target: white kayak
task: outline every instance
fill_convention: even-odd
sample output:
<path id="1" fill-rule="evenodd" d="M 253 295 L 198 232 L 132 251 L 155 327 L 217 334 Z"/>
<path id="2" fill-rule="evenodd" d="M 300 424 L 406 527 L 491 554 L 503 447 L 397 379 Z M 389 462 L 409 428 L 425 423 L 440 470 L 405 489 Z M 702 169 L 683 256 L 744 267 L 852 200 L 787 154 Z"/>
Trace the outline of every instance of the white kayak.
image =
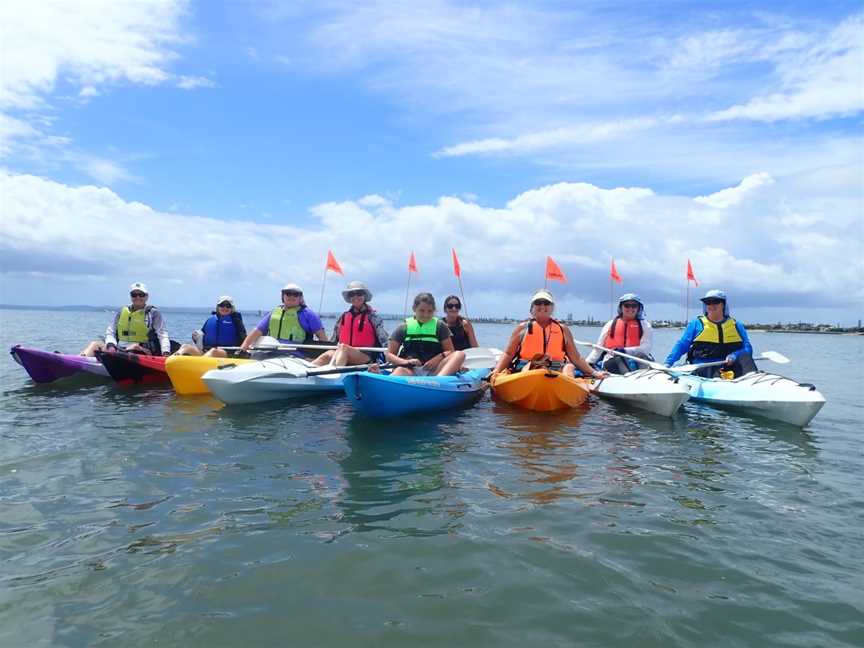
<path id="1" fill-rule="evenodd" d="M 762 372 L 753 372 L 732 380 L 725 380 L 718 378 L 709 379 L 690 374 L 682 374 L 679 379 L 690 386 L 690 397 L 694 400 L 720 406 L 738 409 L 746 413 L 780 421 L 801 427 L 806 426 L 816 415 L 826 402 L 824 397 L 813 385 L 800 383 L 779 375 Z"/>
<path id="2" fill-rule="evenodd" d="M 262 402 L 280 399 L 330 393 L 342 393 L 344 373 L 338 373 L 323 375 L 307 375 L 310 371 L 321 372 L 333 367 L 324 366 L 320 367 L 302 359 L 290 357 L 281 357 L 234 365 L 226 365 L 206 372 L 201 378 L 214 396 L 227 404 L 238 404 Z"/>
<path id="3" fill-rule="evenodd" d="M 690 396 L 688 385 L 666 372 L 650 369 L 641 369 L 622 375 L 612 374 L 606 378 L 595 381 L 594 391 L 601 396 L 663 416 L 672 417 Z"/>

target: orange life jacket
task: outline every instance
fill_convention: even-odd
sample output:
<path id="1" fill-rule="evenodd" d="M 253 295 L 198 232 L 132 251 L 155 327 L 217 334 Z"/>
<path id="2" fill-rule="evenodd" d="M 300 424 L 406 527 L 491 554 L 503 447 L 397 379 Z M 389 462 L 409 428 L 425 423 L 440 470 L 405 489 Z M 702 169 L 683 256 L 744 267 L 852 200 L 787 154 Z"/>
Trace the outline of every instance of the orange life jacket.
<path id="1" fill-rule="evenodd" d="M 621 348 L 639 346 L 643 333 L 643 329 L 640 320 L 636 319 L 625 321 L 620 317 L 616 317 L 608 333 L 603 346 L 614 349 Z"/>
<path id="2" fill-rule="evenodd" d="M 551 319 L 547 327 L 542 327 L 533 319 L 528 322 L 518 349 L 518 358 L 522 360 L 529 360 L 535 355 L 539 353 L 548 355 L 552 361 L 560 362 L 566 359 L 563 327 L 557 320 Z"/>

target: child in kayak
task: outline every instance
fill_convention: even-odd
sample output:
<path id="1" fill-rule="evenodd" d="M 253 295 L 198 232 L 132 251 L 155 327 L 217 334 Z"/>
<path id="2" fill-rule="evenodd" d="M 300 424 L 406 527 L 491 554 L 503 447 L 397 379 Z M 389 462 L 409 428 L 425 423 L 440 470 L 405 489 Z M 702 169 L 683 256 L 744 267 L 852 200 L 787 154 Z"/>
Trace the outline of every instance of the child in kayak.
<path id="1" fill-rule="evenodd" d="M 651 361 L 655 360 L 651 354 L 653 338 L 653 328 L 644 315 L 644 304 L 635 293 L 626 293 L 619 298 L 617 316 L 605 324 L 595 344 Z M 610 373 L 625 374 L 640 368 L 639 363 L 595 348 L 586 358 L 586 362 L 592 366 L 601 367 Z"/>
<path id="2" fill-rule="evenodd" d="M 388 349 L 385 354 L 387 361 L 396 366 L 391 375 L 431 375 L 444 376 L 457 374 L 465 359 L 465 352 L 454 349 L 449 328 L 444 322 L 434 316 L 436 308 L 434 297 L 428 291 L 416 295 L 413 304 L 414 316 L 408 318 L 393 331 L 388 342 Z"/>
<path id="3" fill-rule="evenodd" d="M 232 297 L 225 295 L 218 298 L 216 308 L 202 326 L 201 330 L 195 331 L 192 336 L 196 344 L 183 344 L 174 355 L 184 355 L 218 357 L 227 357 L 228 353 L 219 347 L 235 347 L 240 345 L 247 336 L 246 329 L 240 312 L 236 310 L 236 306 Z"/>
<path id="4" fill-rule="evenodd" d="M 343 366 L 367 364 L 379 361 L 381 353 L 360 351 L 355 347 L 383 347 L 387 344 L 388 334 L 384 328 L 382 319 L 369 304 L 372 299 L 372 293 L 362 281 L 351 281 L 342 292 L 343 300 L 350 305 L 349 309 L 340 315 L 334 327 L 331 341 L 338 344 L 338 348 L 324 353 L 314 360 L 313 364 L 321 366 L 329 363 L 334 366 Z"/>
<path id="5" fill-rule="evenodd" d="M 581 356 L 576 348 L 570 329 L 551 317 L 554 311 L 554 298 L 551 292 L 542 288 L 533 295 L 530 306 L 531 318 L 517 325 L 513 332 L 506 348 L 491 374 L 490 379 L 500 373 L 506 371 L 525 371 L 542 366 L 548 369 L 557 371 L 574 378 L 577 367 L 583 375 L 599 378 L 607 376 L 607 372 L 594 370 Z"/>
<path id="6" fill-rule="evenodd" d="M 444 301 L 445 316 L 444 320 L 450 331 L 455 350 L 461 350 L 479 347 L 474 331 L 473 326 L 469 320 L 460 315 L 460 311 L 462 306 L 461 301 L 457 295 L 449 295 Z"/>
<path id="7" fill-rule="evenodd" d="M 167 332 L 164 319 L 156 307 L 147 305 L 149 295 L 146 285 L 140 282 L 134 282 L 130 287 L 131 304 L 120 309 L 109 324 L 103 341 L 92 341 L 80 352 L 81 356 L 95 356 L 97 351 L 107 351 L 118 350 L 151 355 L 170 355 L 172 343 Z"/>

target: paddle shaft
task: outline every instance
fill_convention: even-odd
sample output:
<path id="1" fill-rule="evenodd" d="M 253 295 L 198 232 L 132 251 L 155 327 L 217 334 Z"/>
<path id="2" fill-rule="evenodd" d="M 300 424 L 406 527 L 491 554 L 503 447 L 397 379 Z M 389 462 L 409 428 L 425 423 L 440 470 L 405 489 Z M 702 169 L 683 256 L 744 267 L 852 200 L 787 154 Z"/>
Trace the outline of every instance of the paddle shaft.
<path id="1" fill-rule="evenodd" d="M 278 377 L 305 378 L 326 375 L 344 373 L 357 372 L 366 370 L 376 363 L 368 363 L 370 364 L 355 365 L 325 369 L 308 371 L 301 373 L 300 371 L 294 372 L 289 371 L 253 376 L 240 382 L 247 382 L 259 379 Z M 389 368 L 393 365 L 387 364 L 382 364 L 378 367 L 385 368 Z"/>

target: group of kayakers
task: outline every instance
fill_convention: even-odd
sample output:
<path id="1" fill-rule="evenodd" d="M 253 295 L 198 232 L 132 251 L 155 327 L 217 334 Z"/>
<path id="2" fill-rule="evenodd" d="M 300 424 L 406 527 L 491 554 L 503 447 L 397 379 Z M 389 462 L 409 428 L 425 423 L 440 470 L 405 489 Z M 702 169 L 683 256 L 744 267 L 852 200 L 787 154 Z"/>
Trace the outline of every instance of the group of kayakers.
<path id="1" fill-rule="evenodd" d="M 367 365 L 374 371 L 382 360 L 394 366 L 393 375 L 454 375 L 464 366 L 465 350 L 479 346 L 472 323 L 460 314 L 463 305 L 457 295 L 449 295 L 444 301 L 445 318 L 437 318 L 435 297 L 424 291 L 414 298 L 412 313 L 388 335 L 380 315 L 371 307 L 372 293 L 362 281 L 351 281 L 341 293 L 349 308 L 339 316 L 329 339 L 318 314 L 306 305 L 301 287 L 291 282 L 281 288 L 281 302 L 248 333 L 232 296 L 219 296 L 216 309 L 193 336 L 194 344 L 177 345 L 169 339 L 164 319 L 156 307 L 147 304 L 149 293 L 145 284 L 137 282 L 130 285 L 130 304 L 122 307 L 109 324 L 103 341 L 94 341 L 81 351 L 81 356 L 94 356 L 96 352 L 117 350 L 156 355 L 191 355 L 228 356 L 225 349 L 248 352 L 263 335 L 276 339 L 280 344 L 299 345 L 330 341 L 335 347 L 315 358 L 314 365 L 349 366 Z M 652 361 L 653 332 L 641 298 L 632 292 L 619 297 L 617 315 L 603 326 L 594 350 L 584 360 L 578 352 L 570 329 L 554 318 L 555 299 L 550 290 L 540 289 L 530 298 L 530 318 L 517 325 L 492 374 L 543 367 L 574 376 L 577 370 L 584 376 L 602 378 L 611 373 L 624 374 L 637 368 L 639 359 Z M 730 316 L 725 292 L 711 289 L 702 297 L 703 313 L 690 322 L 664 362 L 669 367 L 685 355 L 689 363 L 713 363 L 695 372 L 708 378 L 725 371 L 737 376 L 756 370 L 746 328 Z"/>

